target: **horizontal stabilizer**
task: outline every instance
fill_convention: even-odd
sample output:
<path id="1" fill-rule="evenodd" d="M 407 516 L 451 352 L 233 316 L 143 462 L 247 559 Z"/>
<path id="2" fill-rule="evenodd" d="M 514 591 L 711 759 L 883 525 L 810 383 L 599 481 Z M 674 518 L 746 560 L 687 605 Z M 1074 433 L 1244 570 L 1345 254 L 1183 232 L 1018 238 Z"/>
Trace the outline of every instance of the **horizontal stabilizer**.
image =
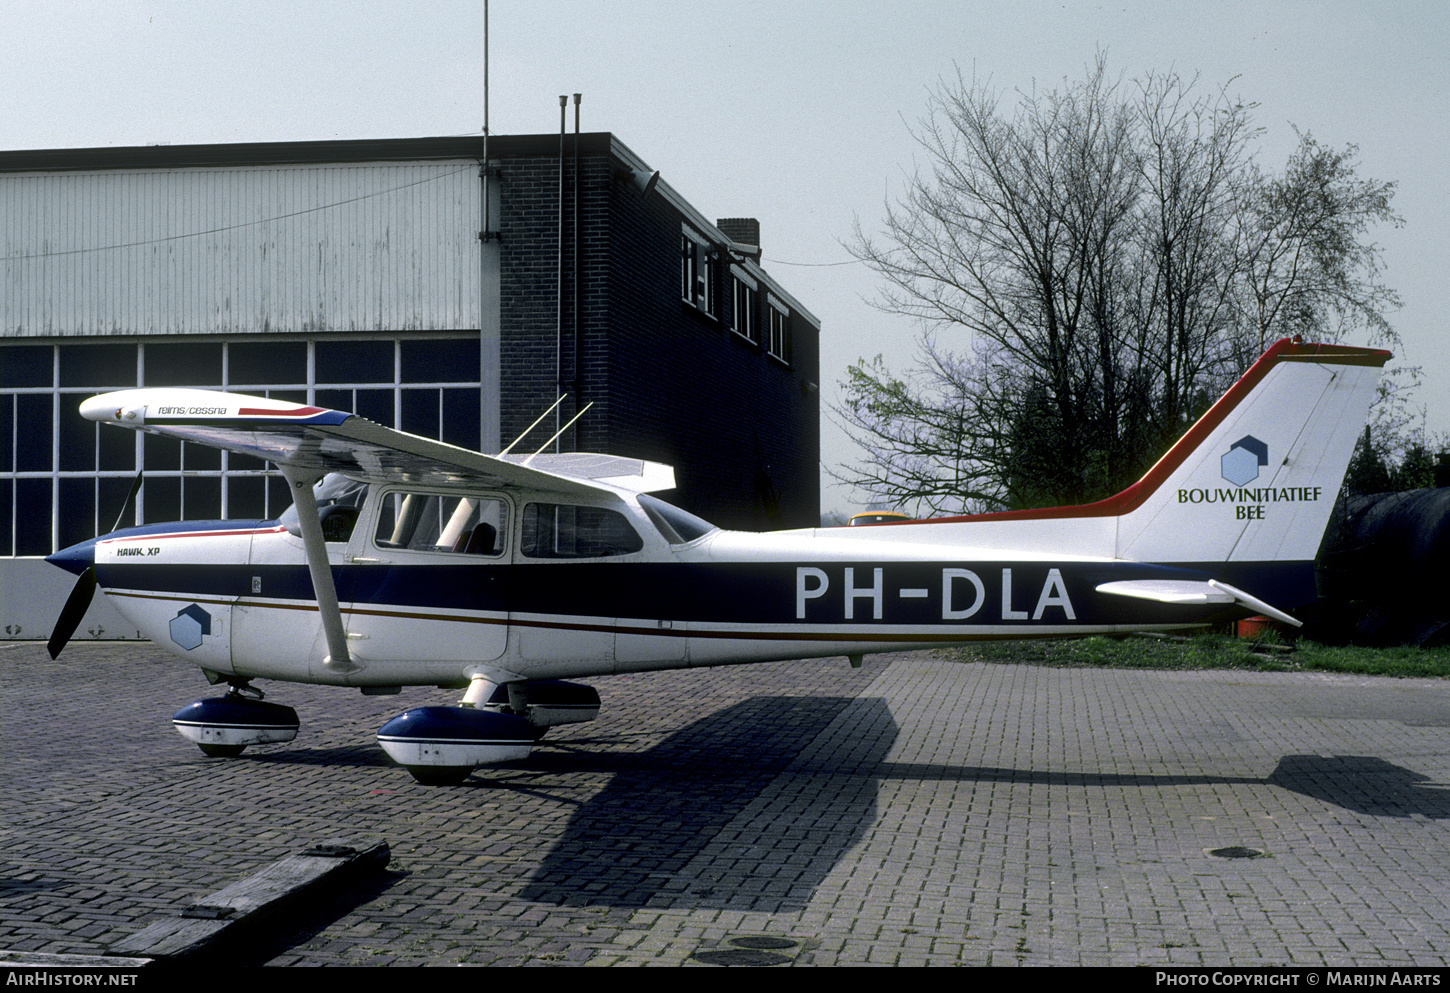
<path id="1" fill-rule="evenodd" d="M 1185 580 L 1130 580 L 1105 583 L 1096 587 L 1097 592 L 1181 605 L 1197 605 L 1239 603 L 1263 615 L 1295 627 L 1303 626 L 1301 621 L 1234 587 L 1216 580 L 1201 581 Z"/>

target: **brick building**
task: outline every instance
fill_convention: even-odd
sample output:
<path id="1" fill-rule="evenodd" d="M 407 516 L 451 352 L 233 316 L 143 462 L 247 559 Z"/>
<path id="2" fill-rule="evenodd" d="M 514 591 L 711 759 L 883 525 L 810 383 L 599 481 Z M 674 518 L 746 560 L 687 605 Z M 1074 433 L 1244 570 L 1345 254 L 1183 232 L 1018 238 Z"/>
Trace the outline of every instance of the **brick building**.
<path id="1" fill-rule="evenodd" d="M 711 223 L 612 134 L 490 137 L 486 169 L 481 137 L 0 152 L 0 567 L 2 628 L 18 627 L 24 591 L 45 586 L 50 569 L 37 557 L 110 528 L 132 476 L 147 471 L 135 521 L 269 517 L 283 509 L 286 490 L 260 466 L 230 455 L 100 427 L 77 417 L 78 401 L 101 390 L 160 385 L 219 388 L 350 410 L 394 427 L 484 451 L 497 451 L 518 436 L 563 392 L 569 397 L 517 450 L 533 450 L 587 404 L 588 412 L 558 440 L 559 451 L 599 451 L 665 461 L 677 467 L 675 502 L 723 526 L 750 529 L 815 525 L 819 511 L 818 321 L 760 267 L 759 226 L 747 218 Z M 28 613 L 24 638 L 39 633 Z"/>

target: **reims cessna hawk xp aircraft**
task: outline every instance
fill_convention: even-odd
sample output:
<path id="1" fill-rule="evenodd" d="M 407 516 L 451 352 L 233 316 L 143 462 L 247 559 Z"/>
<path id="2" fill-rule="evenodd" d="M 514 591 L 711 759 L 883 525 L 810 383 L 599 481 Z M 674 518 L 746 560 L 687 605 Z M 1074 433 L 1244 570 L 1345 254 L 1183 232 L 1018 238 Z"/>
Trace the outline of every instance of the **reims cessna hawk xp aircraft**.
<path id="1" fill-rule="evenodd" d="M 459 707 L 416 707 L 385 724 L 377 735 L 385 751 L 423 782 L 458 782 L 477 765 L 521 759 L 550 725 L 593 719 L 600 704 L 594 688 L 562 680 L 613 673 L 815 657 L 901 650 L 986 639 L 1053 637 L 1196 627 L 1245 610 L 1298 624 L 1287 611 L 1314 599 L 1313 559 L 1388 352 L 1284 341 L 1273 345 L 1138 483 L 1098 504 L 873 526 L 750 533 L 723 531 L 650 495 L 675 485 L 669 466 L 603 455 L 488 456 L 402 433 L 347 413 L 231 394 L 170 388 L 129 390 L 93 397 L 80 407 L 89 419 L 252 455 L 278 465 L 296 502 L 279 520 L 171 523 L 125 528 L 58 552 L 48 560 L 81 576 L 50 641 L 53 656 L 65 645 L 97 585 L 141 632 L 232 690 L 179 711 L 175 727 L 209 754 L 236 754 L 249 744 L 292 740 L 299 724 L 292 708 L 262 701 L 253 679 L 322 683 L 390 694 L 409 684 L 465 689 Z"/>

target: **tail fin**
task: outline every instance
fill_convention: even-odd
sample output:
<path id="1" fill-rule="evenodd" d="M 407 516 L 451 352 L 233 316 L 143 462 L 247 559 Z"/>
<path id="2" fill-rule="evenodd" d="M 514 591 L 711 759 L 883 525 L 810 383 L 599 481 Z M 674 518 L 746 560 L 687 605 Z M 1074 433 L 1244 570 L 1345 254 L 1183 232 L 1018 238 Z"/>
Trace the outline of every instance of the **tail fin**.
<path id="1" fill-rule="evenodd" d="M 1271 347 L 1138 483 L 1103 504 L 1118 504 L 1117 557 L 1146 562 L 1214 563 L 1312 562 L 1373 398 L 1380 371 L 1391 355 L 1385 351 L 1340 346 L 1301 344 L 1283 340 Z"/>
<path id="2" fill-rule="evenodd" d="M 1208 579 L 1138 578 L 1098 585 L 1099 592 L 1177 603 L 1237 603 L 1294 622 L 1259 596 L 1291 607 L 1315 599 L 1313 562 L 1374 393 L 1380 371 L 1391 356 L 1387 351 L 1281 341 L 1272 346 L 1138 482 L 1112 497 L 1087 505 L 990 513 L 847 530 L 902 529 L 890 535 L 903 541 L 1038 553 L 1063 553 L 1180 567 L 1207 575 Z"/>

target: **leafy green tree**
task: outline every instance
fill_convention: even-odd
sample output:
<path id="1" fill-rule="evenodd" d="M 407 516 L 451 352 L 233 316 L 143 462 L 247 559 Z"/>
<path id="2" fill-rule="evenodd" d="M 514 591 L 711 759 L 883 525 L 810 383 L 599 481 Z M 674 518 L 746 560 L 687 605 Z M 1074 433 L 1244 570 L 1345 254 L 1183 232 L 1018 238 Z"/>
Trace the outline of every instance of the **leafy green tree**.
<path id="1" fill-rule="evenodd" d="M 1422 442 L 1415 442 L 1409 446 L 1403 459 L 1392 474 L 1393 489 L 1400 491 L 1435 487 L 1435 457 L 1427 446 Z"/>

